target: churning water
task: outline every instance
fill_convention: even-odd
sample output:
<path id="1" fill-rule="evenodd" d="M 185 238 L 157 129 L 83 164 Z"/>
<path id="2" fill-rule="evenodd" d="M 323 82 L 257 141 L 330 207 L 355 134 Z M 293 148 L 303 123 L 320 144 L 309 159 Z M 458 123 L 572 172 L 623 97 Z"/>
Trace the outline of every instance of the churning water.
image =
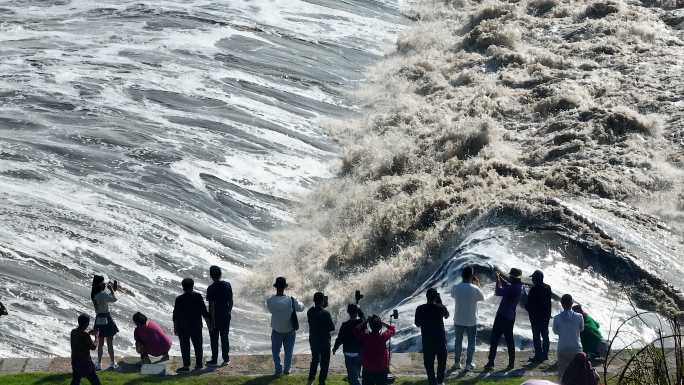
<path id="1" fill-rule="evenodd" d="M 376 0 L 89 2 L 88 1 L 0 1 L 0 298 L 13 314 L 0 320 L 0 355 L 68 354 L 67 335 L 79 311 L 91 312 L 89 281 L 96 272 L 120 281 L 125 290 L 112 310 L 122 332 L 116 340 L 119 352 L 132 352 L 130 316 L 140 309 L 169 328 L 172 302 L 183 276 L 194 277 L 201 291 L 207 285 L 207 266 L 218 263 L 238 290 L 231 345 L 238 351 L 266 351 L 269 329 L 262 303 L 276 274 L 289 277 L 293 291 L 308 302 L 313 291 L 326 290 L 337 315 L 358 287 L 367 295 L 363 305 L 368 313 L 400 309 L 398 349 L 416 349 L 416 329 L 411 326 L 412 313 L 429 286 L 438 287 L 449 305 L 448 292 L 465 264 L 475 264 L 486 292 L 492 293 L 494 272 L 520 266 L 527 274 L 543 268 L 556 294 L 571 293 L 602 325 L 605 332 L 633 308 L 682 307 L 684 188 L 684 16 L 673 3 L 557 0 L 503 1 L 424 1 L 418 5 Z M 482 307 L 480 322 L 485 336 L 499 301 L 490 295 Z M 522 310 L 515 332 L 521 347 L 528 343 L 529 328 Z M 648 340 L 653 334 L 652 328 L 634 324 L 630 330 Z"/>

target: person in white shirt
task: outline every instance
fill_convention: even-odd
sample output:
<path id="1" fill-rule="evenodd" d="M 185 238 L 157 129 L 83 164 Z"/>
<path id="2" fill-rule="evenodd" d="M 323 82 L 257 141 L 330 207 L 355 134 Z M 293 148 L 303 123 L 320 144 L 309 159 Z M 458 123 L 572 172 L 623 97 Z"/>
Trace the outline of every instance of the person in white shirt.
<path id="1" fill-rule="evenodd" d="M 276 375 L 285 374 L 289 374 L 291 366 L 296 334 L 299 326 L 296 320 L 296 312 L 302 312 L 304 309 L 304 305 L 293 297 L 287 296 L 283 293 L 288 286 L 285 277 L 278 277 L 273 285 L 276 289 L 276 294 L 269 298 L 266 302 L 267 307 L 271 315 L 271 322 L 272 332 L 271 336 L 272 348 L 272 352 Z M 284 365 L 281 366 L 280 353 L 282 347 L 284 351 Z"/>
<path id="2" fill-rule="evenodd" d="M 452 287 L 451 294 L 455 301 L 454 321 L 455 335 L 455 364 L 454 368 L 460 369 L 463 337 L 465 331 L 467 335 L 468 344 L 467 348 L 466 370 L 471 370 L 475 368 L 473 361 L 476 343 L 477 323 L 477 303 L 485 299 L 483 292 L 478 288 L 479 280 L 474 275 L 474 269 L 470 266 L 465 266 L 462 271 L 462 282 Z"/>
<path id="3" fill-rule="evenodd" d="M 580 334 L 584 328 L 584 322 L 582 314 L 572 311 L 573 299 L 571 295 L 566 294 L 561 297 L 561 303 L 564 310 L 553 318 L 553 332 L 558 335 L 557 356 L 557 361 L 559 377 L 562 378 L 564 373 L 571 361 L 575 358 L 576 354 L 582 352 L 582 348 Z"/>

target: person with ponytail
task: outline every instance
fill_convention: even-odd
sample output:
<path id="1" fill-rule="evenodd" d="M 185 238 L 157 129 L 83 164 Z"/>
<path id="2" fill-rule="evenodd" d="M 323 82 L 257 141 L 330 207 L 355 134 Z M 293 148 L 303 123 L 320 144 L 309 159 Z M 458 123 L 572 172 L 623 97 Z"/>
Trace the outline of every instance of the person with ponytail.
<path id="1" fill-rule="evenodd" d="M 109 304 L 117 301 L 115 294 L 118 286 L 116 282 L 112 283 L 105 283 L 104 277 L 96 274 L 93 279 L 91 294 L 91 299 L 93 302 L 96 314 L 94 329 L 98 335 L 98 360 L 96 366 L 96 370 L 101 370 L 101 364 L 103 352 L 103 347 L 105 340 L 107 344 L 110 359 L 110 365 L 109 369 L 117 369 L 118 367 L 114 355 L 113 336 L 120 332 L 110 313 Z"/>

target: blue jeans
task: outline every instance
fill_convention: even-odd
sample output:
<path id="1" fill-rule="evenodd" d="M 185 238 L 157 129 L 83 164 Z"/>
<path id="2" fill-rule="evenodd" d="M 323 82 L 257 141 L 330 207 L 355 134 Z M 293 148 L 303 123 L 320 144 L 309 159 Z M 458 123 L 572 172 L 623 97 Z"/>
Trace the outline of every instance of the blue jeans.
<path id="1" fill-rule="evenodd" d="M 360 355 L 354 357 L 350 357 L 345 354 L 345 365 L 346 367 L 348 380 L 350 385 L 361 385 L 360 381 L 360 377 L 361 373 L 362 363 Z"/>
<path id="2" fill-rule="evenodd" d="M 477 326 L 465 326 L 455 325 L 455 356 L 456 364 L 459 364 L 461 359 L 462 349 L 463 335 L 465 331 L 467 334 L 467 354 L 466 365 L 469 365 L 473 363 L 473 358 L 475 350 L 476 344 Z"/>
<path id="3" fill-rule="evenodd" d="M 282 373 L 283 371 L 288 372 L 290 371 L 296 334 L 294 330 L 288 333 L 280 333 L 274 330 L 272 330 L 271 338 L 273 359 L 276 373 Z M 281 363 L 280 356 L 281 346 L 284 350 L 284 369 Z"/>

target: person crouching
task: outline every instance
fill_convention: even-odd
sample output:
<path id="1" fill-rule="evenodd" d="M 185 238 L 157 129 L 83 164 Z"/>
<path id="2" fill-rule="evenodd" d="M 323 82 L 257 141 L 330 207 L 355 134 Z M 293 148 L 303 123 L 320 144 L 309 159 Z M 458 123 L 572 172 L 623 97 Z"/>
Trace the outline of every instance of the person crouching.
<path id="1" fill-rule="evenodd" d="M 96 346 L 91 337 L 92 333 L 96 335 L 96 332 L 92 331 L 90 333 L 86 332 L 90 322 L 90 317 L 84 313 L 78 316 L 78 327 L 72 330 L 70 335 L 72 370 L 73 371 L 71 385 L 79 385 L 82 378 L 87 378 L 92 385 L 100 385 L 101 383 L 96 373 L 95 367 L 90 355 L 90 351 L 95 350 Z"/>
<path id="2" fill-rule="evenodd" d="M 136 344 L 136 351 L 140 354 L 142 363 L 145 364 L 150 364 L 150 356 L 157 357 L 161 356 L 163 361 L 170 359 L 168 353 L 172 345 L 172 341 L 170 337 L 166 335 L 159 325 L 154 321 L 147 318 L 144 314 L 138 312 L 133 315 L 133 321 L 136 326 L 134 333 L 134 337 Z"/>

